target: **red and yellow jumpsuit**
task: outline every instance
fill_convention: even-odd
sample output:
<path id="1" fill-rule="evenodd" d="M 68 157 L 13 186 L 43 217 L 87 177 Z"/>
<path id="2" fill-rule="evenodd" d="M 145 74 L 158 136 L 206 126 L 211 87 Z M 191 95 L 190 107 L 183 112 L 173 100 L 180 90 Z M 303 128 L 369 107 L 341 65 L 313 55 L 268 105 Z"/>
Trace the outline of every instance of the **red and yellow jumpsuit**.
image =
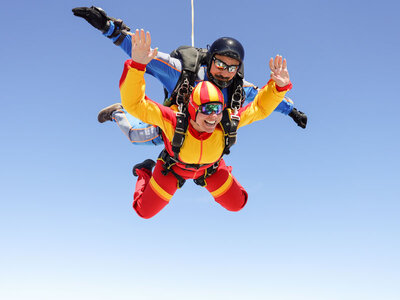
<path id="1" fill-rule="evenodd" d="M 174 135 L 177 120 L 175 111 L 149 99 L 145 95 L 145 83 L 144 76 L 145 66 L 128 59 L 125 64 L 120 83 L 121 98 L 123 107 L 131 114 L 144 122 L 158 126 L 162 129 L 165 148 L 172 157 L 171 142 Z M 178 159 L 186 164 L 199 164 L 204 166 L 196 170 L 189 169 L 178 163 L 171 168 L 184 179 L 194 179 L 203 175 L 206 169 L 221 158 L 224 148 L 224 138 L 223 129 L 218 125 L 213 133 L 197 132 L 189 123 L 187 134 Z M 134 195 L 133 209 L 143 218 L 151 218 L 167 205 L 178 188 L 178 180 L 171 172 L 166 175 L 162 175 L 163 161 L 158 160 L 153 173 L 146 169 L 136 170 L 138 178 Z M 206 188 L 220 205 L 231 211 L 237 211 L 245 206 L 247 199 L 247 192 L 237 181 L 231 173 L 231 167 L 227 167 L 222 158 L 216 172 L 206 179 Z M 245 107 L 241 108 L 238 113 L 240 117 L 239 128 L 267 117 L 283 99 L 286 91 L 278 92 L 272 80 L 265 87 L 260 90 L 254 101 Z"/>

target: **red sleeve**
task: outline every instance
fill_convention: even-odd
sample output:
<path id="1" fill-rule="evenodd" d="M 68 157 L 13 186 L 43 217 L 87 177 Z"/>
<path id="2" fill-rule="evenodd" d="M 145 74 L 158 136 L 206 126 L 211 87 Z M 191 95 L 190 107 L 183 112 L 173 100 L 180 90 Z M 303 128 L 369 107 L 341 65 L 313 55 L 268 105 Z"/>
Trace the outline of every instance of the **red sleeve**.
<path id="1" fill-rule="evenodd" d="M 130 68 L 134 68 L 140 71 L 145 71 L 146 67 L 146 65 L 142 64 L 136 62 L 131 59 L 125 60 L 123 72 L 120 79 L 119 86 L 120 88 L 123 83 L 127 75 L 127 73 Z"/>
<path id="2" fill-rule="evenodd" d="M 287 91 L 292 89 L 293 85 L 290 81 L 289 84 L 283 87 L 280 87 L 275 83 L 276 90 L 279 92 Z M 270 79 L 266 85 L 267 85 L 272 81 L 274 80 Z"/>

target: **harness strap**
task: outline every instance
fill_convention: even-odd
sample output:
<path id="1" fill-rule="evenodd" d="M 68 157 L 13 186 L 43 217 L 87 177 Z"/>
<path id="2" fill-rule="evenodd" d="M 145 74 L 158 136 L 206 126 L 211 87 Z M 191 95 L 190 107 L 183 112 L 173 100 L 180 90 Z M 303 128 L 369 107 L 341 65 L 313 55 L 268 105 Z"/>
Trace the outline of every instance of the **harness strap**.
<path id="1" fill-rule="evenodd" d="M 238 84 L 235 89 L 234 93 L 232 94 L 231 101 L 230 105 L 232 109 L 237 110 L 238 110 L 241 108 L 244 101 L 244 93 L 243 86 L 239 84 Z"/>
<path id="2" fill-rule="evenodd" d="M 192 79 L 194 84 L 194 82 L 195 77 L 191 78 L 192 74 L 191 74 L 186 71 L 182 71 L 181 78 L 181 83 L 176 85 L 176 87 L 171 97 L 173 100 L 174 98 L 177 105 L 182 107 L 186 106 L 189 101 L 190 96 L 193 89 L 193 85 L 191 85 Z"/>
<path id="3" fill-rule="evenodd" d="M 169 100 L 171 104 L 175 103 L 179 106 L 180 105 L 186 106 L 189 100 L 190 95 L 193 89 L 194 83 L 195 83 L 196 73 L 192 73 L 191 71 L 183 70 L 182 71 L 180 77 L 173 91 Z"/>
<path id="4" fill-rule="evenodd" d="M 184 142 L 188 125 L 188 119 L 187 115 L 183 112 L 177 112 L 177 122 L 173 138 L 171 143 L 174 154 L 175 159 L 178 159 L 179 153 L 182 146 Z M 186 111 L 186 109 L 183 110 Z"/>
<path id="5" fill-rule="evenodd" d="M 170 53 L 171 57 L 177 58 L 181 61 L 182 65 L 182 69 L 181 74 L 175 87 L 171 94 L 170 101 L 167 102 L 186 105 L 187 103 L 196 79 L 197 73 L 202 63 L 204 63 L 206 59 L 207 53 L 207 49 L 196 48 L 188 46 L 181 46 L 175 50 Z M 182 89 L 182 85 L 186 90 L 185 97 L 181 100 L 179 93 Z"/>
<path id="6" fill-rule="evenodd" d="M 230 147 L 232 147 L 236 142 L 237 134 L 237 130 L 240 119 L 240 117 L 239 116 L 235 114 L 231 115 L 230 114 L 229 110 L 224 110 L 223 112 L 223 116 L 221 122 L 222 127 L 223 127 L 225 138 L 225 147 L 223 153 L 224 154 L 230 154 Z"/>
<path id="7" fill-rule="evenodd" d="M 162 152 L 160 154 L 158 158 L 164 161 L 163 168 L 164 169 L 160 172 L 165 176 L 171 172 L 176 178 L 178 181 L 178 188 L 181 188 L 184 184 L 187 181 L 183 178 L 172 169 L 171 167 L 176 164 L 177 160 L 176 162 L 168 153 L 165 148 L 164 148 Z"/>
<path id="8" fill-rule="evenodd" d="M 220 159 L 211 166 L 205 170 L 205 173 L 201 176 L 193 180 L 196 184 L 201 186 L 204 187 L 207 185 L 205 179 L 209 177 L 214 174 L 217 170 L 222 157 Z"/>
<path id="9" fill-rule="evenodd" d="M 169 154 L 164 147 L 162 152 L 160 154 L 158 158 L 159 159 L 160 159 L 164 162 L 163 166 L 163 170 L 160 172 L 165 176 L 171 172 L 176 178 L 178 181 L 178 187 L 181 188 L 184 184 L 186 181 L 183 177 L 176 173 L 172 168 L 172 166 L 181 161 L 179 161 L 169 155 Z M 204 187 L 206 184 L 205 179 L 207 178 L 216 172 L 222 158 L 222 156 L 219 160 L 212 165 L 206 169 L 203 175 L 193 180 L 196 184 Z M 185 167 L 192 166 L 198 166 L 197 169 L 203 165 L 190 165 L 186 164 Z"/>

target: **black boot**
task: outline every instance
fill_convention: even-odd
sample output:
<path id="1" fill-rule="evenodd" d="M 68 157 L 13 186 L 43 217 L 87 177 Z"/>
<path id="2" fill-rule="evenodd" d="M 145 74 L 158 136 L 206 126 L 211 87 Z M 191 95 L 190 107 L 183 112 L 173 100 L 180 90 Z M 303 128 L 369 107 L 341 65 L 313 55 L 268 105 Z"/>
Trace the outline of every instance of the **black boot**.
<path id="1" fill-rule="evenodd" d="M 107 121 L 112 121 L 112 113 L 117 110 L 123 109 L 122 105 L 120 103 L 116 103 L 114 104 L 102 109 L 99 113 L 98 116 L 98 121 L 101 123 L 103 123 Z"/>
<path id="2" fill-rule="evenodd" d="M 297 110 L 296 108 L 293 108 L 289 115 L 295 122 L 298 126 L 304 129 L 305 127 L 306 129 L 307 122 L 307 118 L 306 114 L 302 112 Z"/>
<path id="3" fill-rule="evenodd" d="M 124 24 L 122 20 L 113 18 L 108 16 L 104 10 L 98 7 L 93 6 L 91 7 L 77 7 L 71 10 L 75 16 L 83 18 L 90 24 L 104 33 L 108 31 L 110 27 L 110 21 L 114 21 L 115 28 L 112 34 L 107 37 L 111 38 L 115 37 L 121 34 L 120 38 L 114 42 L 118 45 L 121 44 L 127 33 L 126 32 L 131 30 L 128 26 Z"/>
<path id="4" fill-rule="evenodd" d="M 132 171 L 134 176 L 136 177 L 138 176 L 136 172 L 137 169 L 146 169 L 150 171 L 151 172 L 154 167 L 156 163 L 156 162 L 151 159 L 146 159 L 146 160 L 142 162 L 137 164 L 134 166 Z"/>

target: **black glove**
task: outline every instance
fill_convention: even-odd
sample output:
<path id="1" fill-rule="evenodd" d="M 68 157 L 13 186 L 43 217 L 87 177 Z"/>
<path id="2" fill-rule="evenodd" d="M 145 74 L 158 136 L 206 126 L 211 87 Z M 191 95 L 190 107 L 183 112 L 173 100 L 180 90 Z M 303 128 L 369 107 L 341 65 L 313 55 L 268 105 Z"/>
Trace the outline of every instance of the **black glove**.
<path id="1" fill-rule="evenodd" d="M 73 9 L 72 10 L 73 14 L 76 16 L 83 18 L 94 27 L 102 31 L 102 32 L 106 32 L 109 28 L 109 24 L 107 15 L 104 10 L 98 7 L 91 6 L 93 7 L 77 7 Z"/>
<path id="2" fill-rule="evenodd" d="M 299 111 L 295 108 L 293 108 L 289 115 L 295 122 L 298 126 L 304 129 L 305 128 L 306 128 L 307 121 L 307 117 L 304 112 Z"/>

